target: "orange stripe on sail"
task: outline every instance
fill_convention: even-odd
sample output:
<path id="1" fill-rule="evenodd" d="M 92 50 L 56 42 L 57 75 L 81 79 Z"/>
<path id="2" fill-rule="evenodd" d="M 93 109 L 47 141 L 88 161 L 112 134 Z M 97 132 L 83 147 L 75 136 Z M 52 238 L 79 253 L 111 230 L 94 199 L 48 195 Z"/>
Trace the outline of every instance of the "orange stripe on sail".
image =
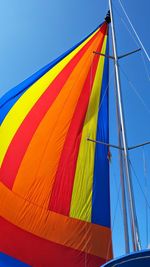
<path id="1" fill-rule="evenodd" d="M 60 157 L 68 129 L 78 100 L 85 81 L 86 77 L 91 65 L 91 58 L 90 56 L 94 49 L 96 49 L 99 43 L 99 38 L 101 39 L 101 35 L 96 39 L 82 58 L 75 68 L 53 104 L 49 110 L 40 124 L 30 143 L 22 162 L 17 176 L 13 188 L 13 190 L 29 200 L 39 204 L 40 205 L 48 206 L 48 204 L 52 188 Z"/>
<path id="2" fill-rule="evenodd" d="M 70 125 L 61 156 L 57 171 L 54 185 L 50 201 L 49 209 L 60 213 L 65 215 L 69 215 L 71 199 L 72 195 L 72 191 L 74 179 L 76 164 L 81 137 L 82 130 L 85 117 L 88 105 L 90 95 L 97 67 L 99 59 L 99 55 L 93 55 L 92 63 L 90 69 L 81 94 L 73 117 Z M 103 38 L 97 49 L 99 52 L 103 43 Z"/>
<path id="3" fill-rule="evenodd" d="M 40 122 L 43 118 L 47 111 L 53 103 L 57 97 L 65 83 L 68 78 L 75 67 L 89 47 L 99 34 L 97 33 L 77 54 L 58 75 L 46 90 L 44 93 L 33 107 L 19 128 L 10 145 L 5 156 L 0 172 L 1 181 L 10 188 L 12 188 L 19 167 L 26 150 L 33 135 Z M 14 156 L 14 150 L 15 152 L 15 159 Z"/>
<path id="4" fill-rule="evenodd" d="M 33 234 L 37 236 L 56 243 L 82 251 L 89 253 L 93 255 L 98 256 L 105 259 L 108 252 L 108 259 L 112 258 L 111 246 L 109 247 L 111 243 L 111 230 L 105 227 L 71 218 L 57 213 L 46 210 L 23 199 L 18 196 L 11 191 L 7 188 L 0 182 L 0 204 L 0 213 L 5 219 L 14 224 L 20 228 Z"/>

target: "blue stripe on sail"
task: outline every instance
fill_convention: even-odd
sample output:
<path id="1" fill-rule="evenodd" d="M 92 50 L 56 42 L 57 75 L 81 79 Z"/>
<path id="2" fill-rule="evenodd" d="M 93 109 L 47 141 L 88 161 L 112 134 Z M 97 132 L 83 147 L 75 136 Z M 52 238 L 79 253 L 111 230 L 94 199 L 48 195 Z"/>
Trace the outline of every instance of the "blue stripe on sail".
<path id="1" fill-rule="evenodd" d="M 102 23 L 91 33 L 81 41 L 68 50 L 56 59 L 52 61 L 52 62 L 48 64 L 31 76 L 15 87 L 6 93 L 0 100 L 0 124 L 2 123 L 7 114 L 11 108 L 22 95 L 26 90 L 40 78 L 47 72 L 52 68 L 64 58 L 81 44 L 95 32 L 103 23 Z"/>
<path id="2" fill-rule="evenodd" d="M 11 257 L 5 254 L 1 253 L 0 254 L 0 267 L 30 267 L 30 266 L 26 264 Z"/>
<path id="3" fill-rule="evenodd" d="M 109 185 L 109 163 L 107 158 L 108 156 L 108 147 L 103 145 L 97 144 L 96 143 L 95 156 L 94 174 L 93 181 L 93 185 L 92 208 L 92 223 L 98 224 L 103 226 L 110 227 L 110 208 Z M 108 84 L 109 61 L 108 58 L 105 58 L 103 77 L 100 102 L 101 107 L 98 116 L 97 133 L 96 140 L 99 140 L 108 143 L 109 141 L 109 123 L 108 100 L 108 90 L 106 91 Z M 107 40 L 106 54 L 108 54 L 109 50 L 109 45 Z"/>

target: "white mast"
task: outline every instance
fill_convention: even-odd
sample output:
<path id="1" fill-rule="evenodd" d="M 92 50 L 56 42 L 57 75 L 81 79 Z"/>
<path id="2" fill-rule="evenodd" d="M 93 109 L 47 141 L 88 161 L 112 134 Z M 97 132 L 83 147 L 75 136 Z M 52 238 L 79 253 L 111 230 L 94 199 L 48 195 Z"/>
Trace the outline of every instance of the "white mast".
<path id="1" fill-rule="evenodd" d="M 130 250 L 129 234 L 128 227 L 127 208 L 126 203 L 126 198 L 125 185 L 124 168 L 123 169 L 124 163 L 123 152 L 120 148 L 119 150 L 119 154 L 120 170 L 120 179 L 121 183 L 122 197 L 122 207 L 123 215 L 124 231 L 125 249 L 126 254 L 127 254 L 131 251 Z M 122 139 L 121 126 L 119 112 L 119 108 L 117 96 L 117 89 L 116 78 L 115 81 L 115 88 L 116 110 L 117 116 L 118 134 L 118 141 L 119 147 L 122 147 Z"/>
<path id="2" fill-rule="evenodd" d="M 140 249 L 139 235 L 138 231 L 138 227 L 135 209 L 135 206 L 133 192 L 131 175 L 130 170 L 129 160 L 128 153 L 128 149 L 126 135 L 124 119 L 123 107 L 122 102 L 121 86 L 120 79 L 120 74 L 118 61 L 117 50 L 115 33 L 114 22 L 112 4 L 112 0 L 109 0 L 109 4 L 111 20 L 112 40 L 113 44 L 114 60 L 115 73 L 117 89 L 117 98 L 119 113 L 120 122 L 121 128 L 121 132 L 122 142 L 124 150 L 124 158 L 125 170 L 127 186 L 128 200 L 129 209 L 131 225 L 131 232 L 132 238 L 133 250 L 136 251 Z"/>

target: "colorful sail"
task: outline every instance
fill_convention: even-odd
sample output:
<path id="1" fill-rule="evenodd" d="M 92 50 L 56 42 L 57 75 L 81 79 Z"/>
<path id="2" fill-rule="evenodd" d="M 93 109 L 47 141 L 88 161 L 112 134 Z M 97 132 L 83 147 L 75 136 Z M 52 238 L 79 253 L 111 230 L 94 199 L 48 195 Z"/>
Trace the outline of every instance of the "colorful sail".
<path id="1" fill-rule="evenodd" d="M 108 120 L 108 59 L 94 52 L 108 54 L 108 26 L 106 22 L 98 27 L 95 31 L 67 52 L 16 87 L 3 96 L 0 101 L 0 223 L 0 252 L 35 267 L 49 266 L 56 267 L 61 266 L 70 267 L 97 267 L 104 263 L 112 257 L 110 217 L 109 182 L 109 172 L 108 151 L 107 147 L 93 143 L 86 139 L 90 138 L 108 142 L 109 137 Z"/>

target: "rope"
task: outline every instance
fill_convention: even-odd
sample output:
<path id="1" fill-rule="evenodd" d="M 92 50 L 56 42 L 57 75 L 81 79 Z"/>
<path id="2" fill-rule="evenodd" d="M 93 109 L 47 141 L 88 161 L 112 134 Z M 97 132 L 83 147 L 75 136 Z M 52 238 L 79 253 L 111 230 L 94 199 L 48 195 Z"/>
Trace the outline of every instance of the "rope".
<path id="1" fill-rule="evenodd" d="M 141 46 L 142 47 L 145 54 L 149 62 L 150 60 L 150 58 L 144 46 L 137 33 L 128 15 L 127 14 L 127 13 L 123 5 L 121 0 L 118 0 L 119 3 L 128 21 L 133 31 L 136 36 L 136 37 L 138 40 Z"/>

